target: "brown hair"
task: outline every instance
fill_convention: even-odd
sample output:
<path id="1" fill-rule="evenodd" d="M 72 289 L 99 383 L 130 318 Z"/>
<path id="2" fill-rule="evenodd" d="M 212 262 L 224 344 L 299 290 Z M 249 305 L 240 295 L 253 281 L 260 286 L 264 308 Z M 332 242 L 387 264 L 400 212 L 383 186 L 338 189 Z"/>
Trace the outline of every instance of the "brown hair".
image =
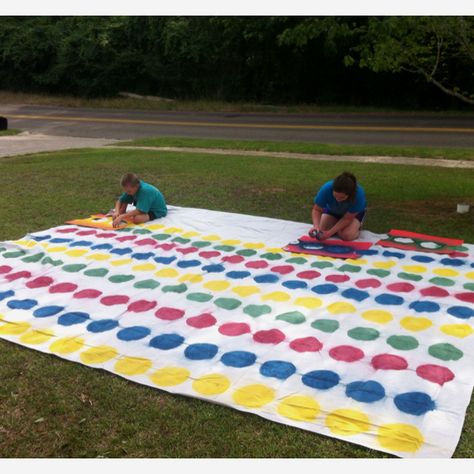
<path id="1" fill-rule="evenodd" d="M 348 201 L 354 202 L 356 197 L 357 189 L 357 179 L 352 173 L 348 172 L 344 172 L 333 180 L 333 191 L 340 193 L 348 194 Z"/>
<path id="2" fill-rule="evenodd" d="M 133 173 L 127 173 L 122 176 L 121 181 L 121 185 L 122 187 L 129 186 L 138 186 L 140 182 L 140 181 L 137 175 Z"/>

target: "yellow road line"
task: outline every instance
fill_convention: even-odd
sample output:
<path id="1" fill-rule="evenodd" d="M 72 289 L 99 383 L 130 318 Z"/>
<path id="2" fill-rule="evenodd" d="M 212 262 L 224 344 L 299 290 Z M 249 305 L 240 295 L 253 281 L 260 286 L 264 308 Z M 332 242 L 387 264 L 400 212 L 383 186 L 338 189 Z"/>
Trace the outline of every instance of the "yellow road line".
<path id="1" fill-rule="evenodd" d="M 430 127 L 412 127 L 390 126 L 362 126 L 340 125 L 300 125 L 278 124 L 238 123 L 200 122 L 178 121 L 130 119 L 90 117 L 56 116 L 30 115 L 8 115 L 8 117 L 15 119 L 47 120 L 64 121 L 92 122 L 109 123 L 135 124 L 156 125 L 168 125 L 187 126 L 210 127 L 241 128 L 289 129 L 298 130 L 326 130 L 349 131 L 369 131 L 416 132 L 439 133 L 474 133 L 474 128 L 452 128 Z"/>

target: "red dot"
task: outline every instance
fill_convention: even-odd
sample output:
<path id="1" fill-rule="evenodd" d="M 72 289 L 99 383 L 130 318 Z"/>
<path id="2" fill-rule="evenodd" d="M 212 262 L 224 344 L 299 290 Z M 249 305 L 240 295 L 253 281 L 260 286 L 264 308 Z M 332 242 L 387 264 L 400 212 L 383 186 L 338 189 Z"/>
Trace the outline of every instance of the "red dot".
<path id="1" fill-rule="evenodd" d="M 420 293 L 424 296 L 440 297 L 444 297 L 449 296 L 449 292 L 444 289 L 434 286 L 433 286 L 420 290 Z"/>
<path id="2" fill-rule="evenodd" d="M 387 289 L 394 292 L 411 292 L 415 288 L 412 284 L 404 282 L 400 282 L 402 283 L 395 283 L 387 285 Z"/>
<path id="3" fill-rule="evenodd" d="M 30 272 L 28 271 L 20 271 L 15 273 L 7 275 L 4 277 L 8 280 L 11 281 L 22 278 L 29 278 L 32 276 Z"/>
<path id="4" fill-rule="evenodd" d="M 149 238 L 145 239 L 143 239 L 135 242 L 136 245 L 144 246 L 146 245 L 150 245 L 154 246 L 158 243 L 153 239 Z"/>
<path id="5" fill-rule="evenodd" d="M 100 233 L 96 234 L 96 237 L 105 238 L 109 238 L 114 237 L 118 234 L 111 232 L 107 232 L 105 233 Z"/>
<path id="6" fill-rule="evenodd" d="M 230 322 L 232 323 L 226 323 L 220 326 L 218 331 L 222 334 L 228 336 L 237 336 L 251 332 L 250 331 L 250 327 L 248 324 L 244 323 L 234 323 Z"/>
<path id="7" fill-rule="evenodd" d="M 460 300 L 465 302 L 474 303 L 474 292 L 467 292 L 463 293 L 460 293 L 455 295 L 456 298 Z"/>
<path id="8" fill-rule="evenodd" d="M 77 231 L 79 229 L 76 227 L 70 227 L 66 228 L 56 229 L 56 232 L 61 233 L 69 233 Z"/>
<path id="9" fill-rule="evenodd" d="M 381 354 L 373 357 L 371 363 L 374 369 L 387 370 L 403 370 L 407 369 L 408 365 L 407 361 L 403 358 L 399 356 L 395 355 L 387 354 Z"/>
<path id="10" fill-rule="evenodd" d="M 73 295 L 74 298 L 96 298 L 103 294 L 102 293 L 102 292 L 98 290 L 92 289 L 86 289 L 78 292 Z"/>
<path id="11" fill-rule="evenodd" d="M 314 279 L 320 276 L 320 273 L 316 271 L 310 270 L 306 271 L 300 272 L 295 275 L 299 278 L 311 280 L 312 279 Z"/>
<path id="12" fill-rule="evenodd" d="M 85 230 L 77 232 L 77 235 L 85 236 L 90 235 L 96 234 L 96 231 L 94 230 Z"/>
<path id="13" fill-rule="evenodd" d="M 214 325 L 217 321 L 215 317 L 208 313 L 203 313 L 203 314 L 193 317 L 187 318 L 186 323 L 190 326 L 199 329 L 210 327 Z"/>
<path id="14" fill-rule="evenodd" d="M 290 348 L 298 352 L 316 352 L 320 351 L 323 345 L 317 338 L 313 337 L 304 337 L 306 338 L 301 338 L 293 340 L 290 344 Z"/>
<path id="15" fill-rule="evenodd" d="M 210 258 L 219 256 L 222 254 L 218 251 L 201 251 L 200 253 L 199 251 L 199 256 L 200 256 L 204 258 Z"/>
<path id="16" fill-rule="evenodd" d="M 117 237 L 116 240 L 122 242 L 136 239 L 138 237 L 136 236 L 123 236 L 121 237 Z"/>
<path id="17" fill-rule="evenodd" d="M 262 330 L 257 332 L 253 335 L 253 339 L 257 342 L 262 343 L 268 343 L 277 344 L 281 342 L 285 339 L 285 334 L 277 329 L 271 329 L 269 330 Z"/>
<path id="18" fill-rule="evenodd" d="M 154 308 L 157 304 L 157 301 L 139 300 L 130 304 L 127 309 L 131 312 L 143 312 L 148 311 Z"/>
<path id="19" fill-rule="evenodd" d="M 341 283 L 350 280 L 350 277 L 346 275 L 329 275 L 325 277 L 325 280 L 328 281 L 335 283 Z"/>
<path id="20" fill-rule="evenodd" d="M 199 250 L 198 248 L 194 247 L 187 247 L 185 248 L 178 248 L 177 251 L 184 255 L 191 253 L 193 253 Z"/>
<path id="21" fill-rule="evenodd" d="M 54 280 L 52 278 L 45 276 L 41 277 L 38 277 L 26 283 L 27 288 L 37 288 L 44 287 L 48 286 L 52 284 Z"/>
<path id="22" fill-rule="evenodd" d="M 429 364 L 419 366 L 416 370 L 417 375 L 422 378 L 435 383 L 441 385 L 454 379 L 455 377 L 454 373 L 446 367 L 430 364 Z"/>
<path id="23" fill-rule="evenodd" d="M 350 362 L 354 362 L 363 358 L 365 354 L 362 350 L 356 347 L 352 346 L 344 345 L 340 345 L 342 346 L 337 346 L 331 349 L 329 352 L 330 357 L 334 359 L 339 361 Z"/>
<path id="24" fill-rule="evenodd" d="M 176 246 L 176 244 L 164 243 L 163 244 L 159 244 L 155 247 L 160 248 L 166 251 L 174 249 Z"/>
<path id="25" fill-rule="evenodd" d="M 244 257 L 243 257 L 239 255 L 233 255 L 231 256 L 226 256 L 222 258 L 222 262 L 223 261 L 230 263 L 240 263 L 245 260 Z"/>
<path id="26" fill-rule="evenodd" d="M 186 313 L 182 310 L 175 308 L 166 307 L 162 307 L 155 312 L 155 316 L 161 319 L 166 320 L 176 320 L 180 318 Z"/>
<path id="27" fill-rule="evenodd" d="M 111 306 L 115 305 L 124 304 L 128 303 L 129 299 L 129 297 L 125 295 L 109 295 L 111 296 L 106 296 L 102 298 L 101 298 L 100 302 L 105 305 L 107 306 Z"/>
<path id="28" fill-rule="evenodd" d="M 262 260 L 257 260 L 255 261 L 251 261 L 246 263 L 245 266 L 249 268 L 255 268 L 259 269 L 260 268 L 264 268 L 268 267 L 268 263 L 266 261 Z"/>
<path id="29" fill-rule="evenodd" d="M 71 283 L 60 283 L 50 287 L 49 290 L 50 293 L 66 293 L 71 292 L 77 289 L 78 285 Z"/>
<path id="30" fill-rule="evenodd" d="M 369 288 L 377 288 L 381 286 L 381 282 L 378 280 L 374 278 L 367 278 L 369 279 L 364 279 L 356 281 L 355 284 L 357 287 L 362 289 Z"/>
<path id="31" fill-rule="evenodd" d="M 2 265 L 1 267 L 0 265 L 0 274 L 4 274 L 10 272 L 12 269 L 12 267 L 6 265 Z"/>
<path id="32" fill-rule="evenodd" d="M 294 267 L 290 265 L 280 265 L 282 266 L 277 266 L 270 268 L 270 271 L 280 274 L 284 275 L 290 273 L 294 271 Z"/>

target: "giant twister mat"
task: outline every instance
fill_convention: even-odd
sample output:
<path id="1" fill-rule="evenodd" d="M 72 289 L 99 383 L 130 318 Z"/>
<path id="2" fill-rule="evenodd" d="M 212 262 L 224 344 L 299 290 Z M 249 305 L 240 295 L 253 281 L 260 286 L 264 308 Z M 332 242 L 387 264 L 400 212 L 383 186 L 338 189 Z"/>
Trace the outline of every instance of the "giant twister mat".
<path id="1" fill-rule="evenodd" d="M 281 220 L 170 206 L 168 217 L 143 225 L 130 225 L 110 231 L 110 219 L 100 215 L 27 235 L 21 240 L 0 243 L 0 338 L 95 368 L 101 368 L 138 383 L 224 405 L 282 423 L 403 457 L 450 457 L 456 449 L 473 386 L 474 246 L 455 241 L 394 234 L 385 236 L 363 232 L 360 240 L 367 242 L 345 258 L 282 250 L 308 231 L 308 225 Z M 321 246 L 310 241 L 313 250 Z"/>

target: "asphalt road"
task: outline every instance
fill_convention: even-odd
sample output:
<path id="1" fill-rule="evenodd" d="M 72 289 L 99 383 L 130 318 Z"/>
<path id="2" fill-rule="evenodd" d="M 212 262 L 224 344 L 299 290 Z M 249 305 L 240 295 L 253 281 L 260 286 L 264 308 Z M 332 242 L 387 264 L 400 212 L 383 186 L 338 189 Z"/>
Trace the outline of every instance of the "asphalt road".
<path id="1" fill-rule="evenodd" d="M 295 141 L 344 144 L 365 144 L 446 147 L 474 147 L 474 114 L 444 115 L 440 113 L 432 114 L 384 113 L 328 113 L 312 114 L 185 112 L 168 112 L 107 109 L 72 108 L 49 106 L 15 105 L 0 105 L 0 115 L 8 117 L 9 127 L 47 135 L 113 139 L 123 140 L 148 137 L 185 137 Z"/>

